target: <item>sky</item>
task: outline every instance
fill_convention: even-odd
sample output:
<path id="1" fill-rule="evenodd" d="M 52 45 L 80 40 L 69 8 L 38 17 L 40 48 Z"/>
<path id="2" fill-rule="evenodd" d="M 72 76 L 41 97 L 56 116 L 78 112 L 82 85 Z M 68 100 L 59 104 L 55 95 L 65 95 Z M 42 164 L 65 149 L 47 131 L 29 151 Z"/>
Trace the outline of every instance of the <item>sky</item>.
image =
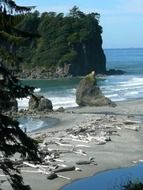
<path id="1" fill-rule="evenodd" d="M 103 48 L 143 48 L 143 0 L 16 0 L 16 3 L 20 5 L 33 5 L 37 6 L 36 9 L 41 12 L 49 11 L 68 13 L 71 8 L 76 5 L 83 12 L 89 13 L 92 12 L 96 12 L 100 14 L 100 24 L 103 28 L 102 38 L 103 40 Z"/>

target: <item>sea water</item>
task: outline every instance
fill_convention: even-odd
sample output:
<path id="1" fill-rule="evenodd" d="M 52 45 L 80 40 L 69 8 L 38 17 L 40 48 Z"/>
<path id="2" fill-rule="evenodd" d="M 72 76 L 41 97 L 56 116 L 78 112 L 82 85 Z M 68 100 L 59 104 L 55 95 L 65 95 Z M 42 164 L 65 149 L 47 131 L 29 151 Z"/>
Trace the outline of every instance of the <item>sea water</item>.
<path id="1" fill-rule="evenodd" d="M 106 55 L 107 64 L 107 69 L 119 69 L 125 71 L 125 74 L 121 75 L 117 75 L 105 76 L 98 80 L 98 84 L 105 96 L 110 98 L 113 101 L 122 101 L 140 98 L 143 98 L 143 49 L 105 49 L 104 51 Z M 67 79 L 37 80 L 24 80 L 23 83 L 35 87 L 35 93 L 44 96 L 52 101 L 53 107 L 55 109 L 62 107 L 66 108 L 70 107 L 74 107 L 78 106 L 75 100 L 75 95 L 77 86 L 81 78 L 65 78 Z M 18 100 L 19 109 L 26 109 L 28 106 L 29 97 L 22 99 Z M 38 121 L 35 128 L 39 128 L 43 126 L 42 122 L 38 123 Z"/>
<path id="2" fill-rule="evenodd" d="M 124 70 L 126 73 L 122 75 L 116 75 L 101 77 L 103 78 L 97 81 L 103 93 L 113 101 L 122 101 L 143 98 L 143 49 L 105 49 L 104 51 L 106 55 L 107 63 L 107 69 L 117 69 Z M 70 184 L 66 186 L 61 190 L 121 190 L 123 183 L 133 179 L 135 180 L 139 180 L 143 181 L 143 163 L 134 167 L 123 169 L 119 169 L 103 172 L 95 176 L 80 180 Z M 79 78 L 70 78 L 66 79 L 42 80 L 25 80 L 24 83 L 32 86 L 36 87 L 35 93 L 43 95 L 52 101 L 54 109 L 56 109 L 59 107 L 64 107 L 64 108 L 77 106 L 75 100 L 75 96 L 76 88 L 80 80 Z M 28 104 L 28 98 L 19 101 L 19 109 L 23 108 L 26 109 Z M 37 120 L 35 124 L 36 129 L 42 127 L 48 123 Z M 28 121 L 22 120 L 22 126 L 26 123 L 28 127 L 29 125 Z M 33 126 L 33 123 L 30 124 Z M 51 126 L 54 127 L 54 125 Z"/>
<path id="3" fill-rule="evenodd" d="M 143 181 L 143 164 L 139 164 L 137 165 L 132 167 L 109 170 L 109 171 L 102 172 L 94 176 L 78 180 L 62 188 L 61 190 L 123 190 L 123 186 L 129 182 L 130 181 L 135 182 L 139 182 Z"/>
<path id="4" fill-rule="evenodd" d="M 140 98 L 143 98 L 143 49 L 109 49 L 105 51 L 107 59 L 107 67 L 111 69 L 120 69 L 126 71 L 125 75 L 117 76 L 108 76 L 103 80 L 99 82 L 101 88 L 105 95 L 112 99 L 114 101 L 121 101 Z M 136 182 L 140 181 L 143 182 L 143 164 L 139 164 L 135 166 L 127 168 L 118 169 L 102 172 L 94 176 L 79 180 L 76 181 L 62 188 L 61 190 L 123 190 L 123 186 L 129 181 Z"/>
<path id="5" fill-rule="evenodd" d="M 112 100 L 115 101 L 120 101 L 133 99 L 142 98 L 143 96 L 143 49 L 138 49 L 105 49 L 104 51 L 106 55 L 107 63 L 107 69 L 119 69 L 125 71 L 126 73 L 122 75 L 116 75 L 106 76 L 98 80 L 98 83 L 104 94 Z M 52 101 L 54 109 L 61 107 L 67 108 L 68 107 L 73 107 L 77 106 L 75 100 L 75 96 L 76 88 L 80 80 L 79 78 L 69 78 L 65 79 L 42 80 L 25 80 L 24 83 L 32 86 L 36 87 L 35 92 L 44 96 Z M 28 103 L 29 99 L 25 98 L 26 99 L 19 100 L 19 108 L 27 108 Z"/>

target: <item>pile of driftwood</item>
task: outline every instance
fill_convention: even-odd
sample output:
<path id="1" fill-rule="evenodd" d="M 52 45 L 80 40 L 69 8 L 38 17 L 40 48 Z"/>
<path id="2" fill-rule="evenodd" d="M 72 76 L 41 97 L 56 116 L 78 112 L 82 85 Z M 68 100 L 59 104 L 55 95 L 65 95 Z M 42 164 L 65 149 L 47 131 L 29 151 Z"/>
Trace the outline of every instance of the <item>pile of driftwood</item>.
<path id="1" fill-rule="evenodd" d="M 79 166 L 77 165 L 93 164 L 97 164 L 94 159 L 93 157 L 89 157 L 88 153 L 84 150 L 89 148 L 94 145 L 103 145 L 110 141 L 111 141 L 112 134 L 113 135 L 119 135 L 118 131 L 124 128 L 124 129 L 128 129 L 138 131 L 140 126 L 138 121 L 134 121 L 127 119 L 125 119 L 117 120 L 115 116 L 107 116 L 85 123 L 83 123 L 75 127 L 68 129 L 60 131 L 49 132 L 44 140 L 40 145 L 40 148 L 42 153 L 43 161 L 42 165 L 32 165 L 31 163 L 25 162 L 24 161 L 24 165 L 38 169 L 37 172 L 41 173 L 46 174 L 48 179 L 53 179 L 59 177 L 65 178 L 70 180 L 70 178 L 59 174 L 59 172 L 72 171 L 81 171 L 82 169 L 76 166 Z M 67 153 L 79 155 L 81 159 L 81 155 L 86 157 L 85 158 L 85 159 L 76 160 L 75 165 L 70 166 L 67 164 L 65 164 L 65 160 L 61 158 L 61 154 L 62 155 Z"/>
<path id="2" fill-rule="evenodd" d="M 97 164 L 93 156 L 91 151 L 88 151 L 89 149 L 99 145 L 104 145 L 112 140 L 112 135 L 119 135 L 119 130 L 123 129 L 128 129 L 138 131 L 141 124 L 137 121 L 133 121 L 128 119 L 119 119 L 117 120 L 115 116 L 105 116 L 96 120 L 88 121 L 85 123 L 81 123 L 81 124 L 69 129 L 53 131 L 42 134 L 41 135 L 43 139 L 40 139 L 39 148 L 41 155 L 42 163 L 38 164 L 34 164 L 26 160 L 22 160 L 20 164 L 22 172 L 36 173 L 40 173 L 46 175 L 48 179 L 54 179 L 58 177 L 66 179 L 71 181 L 71 178 L 66 176 L 65 172 L 69 171 L 73 171 L 80 172 L 84 168 L 82 165 L 92 164 L 93 165 L 97 165 Z M 67 161 L 66 158 L 72 159 L 72 156 L 76 158 L 73 162 Z M 64 171 L 64 175 L 60 174 Z M 88 153 L 90 152 L 90 156 Z"/>
<path id="3" fill-rule="evenodd" d="M 89 123 L 85 123 L 79 126 L 77 126 L 71 129 L 68 129 L 60 131 L 49 132 L 47 136 L 44 140 L 40 145 L 40 150 L 42 153 L 41 157 L 43 161 L 41 165 L 34 165 L 30 163 L 24 161 L 24 165 L 27 165 L 29 167 L 36 168 L 37 172 L 41 173 L 46 174 L 48 179 L 53 179 L 59 177 L 65 178 L 70 180 L 70 178 L 64 176 L 58 173 L 69 171 L 82 171 L 82 170 L 79 166 L 83 165 L 92 164 L 97 165 L 93 157 L 89 157 L 88 153 L 85 150 L 92 147 L 94 142 L 94 145 L 101 145 L 105 144 L 109 141 L 111 141 L 111 135 L 117 135 L 117 130 L 112 127 L 114 126 L 109 125 L 106 118 L 106 123 L 105 125 L 102 121 L 102 127 L 101 125 L 101 121 L 100 119 Z M 67 164 L 63 156 L 64 153 L 65 158 L 66 158 L 65 154 L 69 154 L 76 154 L 78 159 L 76 160 L 74 165 L 70 166 L 69 163 Z M 81 156 L 85 156 L 85 159 L 81 158 Z"/>

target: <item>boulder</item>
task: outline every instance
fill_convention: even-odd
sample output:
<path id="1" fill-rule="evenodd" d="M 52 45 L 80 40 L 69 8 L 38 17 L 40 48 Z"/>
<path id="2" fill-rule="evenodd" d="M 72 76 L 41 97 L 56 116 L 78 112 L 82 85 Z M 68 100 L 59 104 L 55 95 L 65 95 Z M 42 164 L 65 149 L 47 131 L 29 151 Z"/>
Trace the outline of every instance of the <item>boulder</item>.
<path id="1" fill-rule="evenodd" d="M 93 72 L 83 78 L 80 82 L 77 88 L 76 93 L 76 103 L 80 106 L 102 106 L 106 105 L 115 106 L 116 104 L 109 99 L 110 98 L 105 97 L 100 89 L 97 85 L 95 76 L 95 72 L 93 70 Z"/>
<path id="2" fill-rule="evenodd" d="M 27 110 L 34 111 L 46 111 L 50 112 L 53 111 L 53 107 L 52 102 L 48 99 L 44 98 L 46 97 L 40 96 L 34 96 L 36 95 L 32 96 L 31 97 L 29 101 L 29 109 Z"/>
<path id="3" fill-rule="evenodd" d="M 62 107 L 60 107 L 55 111 L 60 112 L 64 112 L 66 110 Z"/>

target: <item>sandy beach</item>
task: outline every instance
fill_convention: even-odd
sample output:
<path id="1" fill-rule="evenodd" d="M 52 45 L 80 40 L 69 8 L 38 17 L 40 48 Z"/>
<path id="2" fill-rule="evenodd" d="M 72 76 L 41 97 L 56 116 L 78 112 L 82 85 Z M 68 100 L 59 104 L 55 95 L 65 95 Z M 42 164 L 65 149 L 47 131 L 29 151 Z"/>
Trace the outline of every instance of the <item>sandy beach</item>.
<path id="1" fill-rule="evenodd" d="M 130 166 L 143 161 L 143 153 L 142 149 L 143 137 L 143 99 L 139 99 L 137 100 L 122 102 L 118 102 L 116 107 L 102 106 L 104 107 L 93 107 L 71 108 L 64 111 L 66 112 L 54 112 L 44 116 L 45 117 L 47 116 L 52 118 L 59 119 L 59 122 L 55 124 L 55 126 L 51 128 L 45 128 L 29 134 L 31 136 L 39 140 L 41 149 L 51 151 L 51 157 L 54 153 L 53 159 L 46 157 L 46 161 L 51 163 L 47 167 L 43 166 L 38 168 L 29 167 L 25 164 L 21 169 L 24 179 L 26 184 L 30 184 L 32 190 L 58 190 L 66 184 L 68 184 L 75 180 L 96 174 L 98 172 L 115 168 Z M 59 176 L 52 180 L 46 178 L 49 171 L 49 167 Z M 71 171 L 59 172 L 57 169 L 68 167 L 75 168 Z M 6 190 L 10 190 L 11 188 L 7 182 L 4 182 L 1 187 Z M 43 173 L 41 170 L 44 168 Z"/>

